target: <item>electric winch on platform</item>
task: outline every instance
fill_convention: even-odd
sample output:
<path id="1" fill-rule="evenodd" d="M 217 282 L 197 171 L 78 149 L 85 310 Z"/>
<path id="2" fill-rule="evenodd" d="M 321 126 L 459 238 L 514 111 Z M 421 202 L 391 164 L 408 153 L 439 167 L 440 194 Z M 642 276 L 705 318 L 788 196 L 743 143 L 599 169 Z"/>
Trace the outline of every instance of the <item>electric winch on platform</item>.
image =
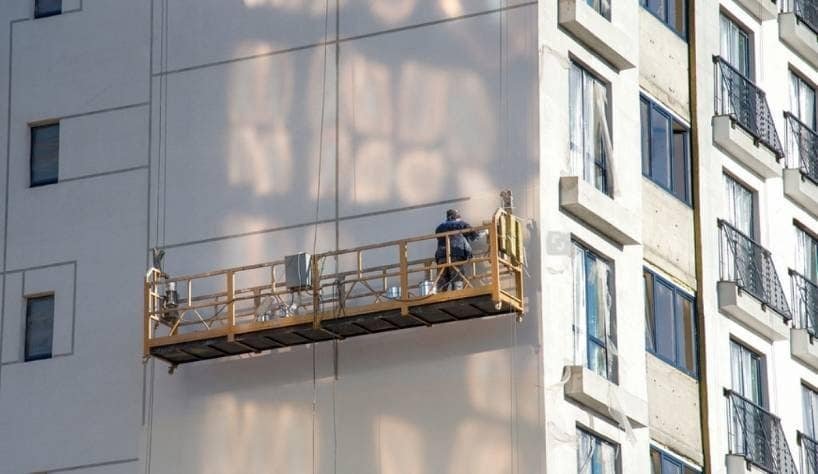
<path id="1" fill-rule="evenodd" d="M 288 256 L 282 260 L 177 277 L 165 274 L 158 263 L 147 272 L 144 291 L 144 354 L 165 360 L 172 365 L 257 352 L 284 347 L 475 318 L 523 312 L 523 251 L 521 222 L 506 209 L 497 210 L 492 219 L 472 228 L 311 255 L 306 253 Z M 485 240 L 475 243 L 471 259 L 459 261 L 453 257 L 450 244 L 453 237 L 471 232 L 479 233 Z M 460 284 L 442 292 L 440 277 L 445 274 L 454 274 Z M 446 259 L 433 257 L 440 238 L 445 240 Z"/>

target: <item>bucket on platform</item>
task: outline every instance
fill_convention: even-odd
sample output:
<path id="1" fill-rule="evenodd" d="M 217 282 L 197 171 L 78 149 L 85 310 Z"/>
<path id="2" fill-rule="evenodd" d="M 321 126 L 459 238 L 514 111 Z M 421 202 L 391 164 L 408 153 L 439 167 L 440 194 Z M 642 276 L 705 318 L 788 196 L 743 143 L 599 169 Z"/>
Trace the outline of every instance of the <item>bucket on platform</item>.
<path id="1" fill-rule="evenodd" d="M 396 299 L 400 298 L 401 294 L 401 290 L 400 287 L 394 286 L 387 288 L 386 295 L 386 297 L 392 299 Z"/>
<path id="2" fill-rule="evenodd" d="M 436 287 L 434 282 L 429 280 L 424 280 L 418 284 L 420 296 L 427 296 L 436 293 Z"/>

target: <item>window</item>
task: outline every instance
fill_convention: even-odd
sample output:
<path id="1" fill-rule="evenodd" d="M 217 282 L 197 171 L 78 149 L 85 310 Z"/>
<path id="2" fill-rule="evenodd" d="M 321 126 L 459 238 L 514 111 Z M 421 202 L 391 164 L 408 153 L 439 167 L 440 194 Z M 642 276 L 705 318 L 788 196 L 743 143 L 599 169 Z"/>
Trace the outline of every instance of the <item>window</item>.
<path id="1" fill-rule="evenodd" d="M 646 307 L 646 345 L 648 350 L 659 358 L 694 377 L 697 376 L 696 334 L 694 300 L 675 286 L 649 271 L 644 271 Z"/>
<path id="2" fill-rule="evenodd" d="M 720 17 L 720 53 L 721 57 L 748 79 L 752 80 L 752 53 L 750 35 L 734 21 L 723 14 Z"/>
<path id="3" fill-rule="evenodd" d="M 795 270 L 802 275 L 814 283 L 818 283 L 818 240 L 796 225 L 796 255 Z"/>
<path id="4" fill-rule="evenodd" d="M 699 474 L 699 471 L 688 466 L 686 464 L 664 452 L 663 452 L 651 447 L 651 474 Z"/>
<path id="5" fill-rule="evenodd" d="M 686 203 L 690 205 L 690 170 L 688 152 L 689 133 L 687 128 L 681 123 L 654 103 L 643 97 L 640 102 L 641 112 L 642 154 L 642 174 Z"/>
<path id="6" fill-rule="evenodd" d="M 606 194 L 611 194 L 613 185 L 607 160 L 610 147 L 610 137 L 608 123 L 609 110 L 607 96 L 607 86 L 590 73 L 573 62 L 570 69 L 569 85 L 570 117 L 570 150 L 573 172 Z"/>
<path id="7" fill-rule="evenodd" d="M 610 21 L 611 17 L 610 0 L 585 0 L 588 5 L 606 19 Z"/>
<path id="8" fill-rule="evenodd" d="M 34 126 L 30 128 L 31 138 L 30 163 L 30 186 L 32 187 L 56 183 L 58 180 L 59 158 L 59 123 L 39 126 Z"/>
<path id="9" fill-rule="evenodd" d="M 765 405 L 765 400 L 763 386 L 763 360 L 761 356 L 737 342 L 731 340 L 731 362 L 732 390 L 756 405 L 762 407 Z"/>
<path id="10" fill-rule="evenodd" d="M 802 451 L 803 467 L 802 471 L 806 474 L 814 474 L 818 473 L 818 444 L 816 439 L 818 427 L 818 392 L 802 384 L 803 416 L 803 432 L 800 441 Z"/>
<path id="11" fill-rule="evenodd" d="M 575 345 L 575 359 L 578 363 L 583 360 L 585 366 L 599 375 L 615 383 L 617 382 L 617 362 L 615 354 L 616 333 L 613 297 L 613 274 L 609 263 L 581 245 L 574 242 L 573 251 L 575 312 L 574 317 Z"/>
<path id="12" fill-rule="evenodd" d="M 687 36 L 687 0 L 640 0 L 640 5 L 650 12 L 685 40 Z"/>
<path id="13" fill-rule="evenodd" d="M 580 428 L 577 429 L 578 446 L 577 469 L 578 474 L 617 474 L 619 471 L 617 464 L 618 450 L 618 446 Z"/>
<path id="14" fill-rule="evenodd" d="M 44 296 L 32 297 L 27 298 L 26 307 L 25 346 L 25 361 L 30 361 L 50 358 L 52 354 L 53 326 L 54 312 L 54 295 L 48 295 Z"/>
<path id="15" fill-rule="evenodd" d="M 790 74 L 790 113 L 794 116 L 801 122 L 813 130 L 816 128 L 816 92 L 814 88 L 800 77 L 791 71 Z"/>
<path id="16" fill-rule="evenodd" d="M 60 14 L 62 11 L 62 4 L 61 0 L 35 0 L 35 12 L 34 14 L 35 18 L 41 18 Z"/>
<path id="17" fill-rule="evenodd" d="M 751 239 L 756 238 L 755 225 L 755 210 L 754 193 L 749 189 L 727 174 L 724 174 L 725 190 L 725 220 L 743 234 Z"/>

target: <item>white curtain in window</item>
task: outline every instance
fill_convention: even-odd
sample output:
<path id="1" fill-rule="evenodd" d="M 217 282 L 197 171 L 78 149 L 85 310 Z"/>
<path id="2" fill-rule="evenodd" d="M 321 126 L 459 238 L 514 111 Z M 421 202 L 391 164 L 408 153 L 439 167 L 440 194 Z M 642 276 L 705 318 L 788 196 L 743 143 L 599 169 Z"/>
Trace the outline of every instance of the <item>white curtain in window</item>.
<path id="1" fill-rule="evenodd" d="M 585 255 L 583 250 L 575 244 L 572 246 L 572 262 L 574 282 L 574 289 L 573 293 L 574 303 L 574 320 L 573 324 L 574 336 L 574 364 L 585 366 L 586 364 L 587 345 L 586 334 L 586 290 Z"/>
<path id="2" fill-rule="evenodd" d="M 575 176 L 584 176 L 584 150 L 582 90 L 582 72 L 576 64 L 571 64 L 569 76 L 569 124 L 570 128 L 569 132 L 570 164 L 571 174 Z"/>
<path id="3" fill-rule="evenodd" d="M 600 259 L 596 259 L 594 270 L 596 274 L 597 284 L 597 306 L 599 314 L 600 323 L 604 325 L 603 331 L 606 348 L 606 362 L 609 379 L 613 375 L 616 366 L 615 361 L 616 352 L 615 339 L 613 332 L 613 313 L 612 309 L 613 299 L 610 290 L 610 268 L 608 264 Z"/>
<path id="4" fill-rule="evenodd" d="M 600 447 L 601 469 L 601 474 L 616 474 L 617 454 L 617 448 L 610 444 L 602 443 Z"/>
<path id="5" fill-rule="evenodd" d="M 752 192 L 737 182 L 728 175 L 724 175 L 725 181 L 726 200 L 725 201 L 726 206 L 725 213 L 726 220 L 742 233 L 753 239 L 753 196 Z"/>
<path id="6" fill-rule="evenodd" d="M 597 81 L 593 81 L 594 101 L 596 108 L 596 112 L 595 116 L 596 120 L 595 125 L 596 133 L 595 137 L 601 137 L 601 143 L 602 149 L 596 152 L 603 152 L 606 159 L 606 178 L 608 185 L 608 192 L 617 192 L 614 169 L 614 164 L 612 142 L 607 116 L 607 88 Z"/>
<path id="7" fill-rule="evenodd" d="M 798 130 L 793 128 L 788 122 L 787 126 L 788 130 L 787 138 L 788 142 L 788 155 L 787 159 L 789 168 L 800 168 L 800 145 L 798 135 Z M 799 81 L 798 77 L 791 73 L 790 76 L 790 109 L 791 113 L 800 119 Z"/>
<path id="8" fill-rule="evenodd" d="M 578 441 L 577 470 L 578 474 L 592 474 L 592 460 L 594 456 L 595 446 L 594 441 L 590 435 L 581 430 L 578 430 Z"/>
<path id="9" fill-rule="evenodd" d="M 598 120 L 596 116 L 596 108 L 593 100 L 594 80 L 589 74 L 583 73 L 583 83 L 582 92 L 583 122 L 582 124 L 584 149 L 583 166 L 583 178 L 590 183 L 595 183 L 595 160 L 600 150 L 597 138 L 599 136 Z"/>

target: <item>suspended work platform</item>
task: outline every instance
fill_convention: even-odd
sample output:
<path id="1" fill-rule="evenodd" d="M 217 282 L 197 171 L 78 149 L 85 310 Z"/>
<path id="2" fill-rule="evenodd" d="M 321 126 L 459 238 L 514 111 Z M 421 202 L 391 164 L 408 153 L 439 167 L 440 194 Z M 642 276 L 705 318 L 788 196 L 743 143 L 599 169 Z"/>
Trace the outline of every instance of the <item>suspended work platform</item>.
<path id="1" fill-rule="evenodd" d="M 523 313 L 523 263 L 522 226 L 516 217 L 501 209 L 482 225 L 467 229 L 406 239 L 313 255 L 302 254 L 277 261 L 173 278 L 154 267 L 147 272 L 144 293 L 144 354 L 162 359 L 174 366 L 195 361 L 253 353 L 277 348 L 503 314 Z M 456 261 L 451 252 L 451 242 L 464 235 L 477 239 L 472 243 L 474 255 L 466 261 Z M 439 241 L 445 244 L 446 254 L 438 264 L 434 256 Z"/>

